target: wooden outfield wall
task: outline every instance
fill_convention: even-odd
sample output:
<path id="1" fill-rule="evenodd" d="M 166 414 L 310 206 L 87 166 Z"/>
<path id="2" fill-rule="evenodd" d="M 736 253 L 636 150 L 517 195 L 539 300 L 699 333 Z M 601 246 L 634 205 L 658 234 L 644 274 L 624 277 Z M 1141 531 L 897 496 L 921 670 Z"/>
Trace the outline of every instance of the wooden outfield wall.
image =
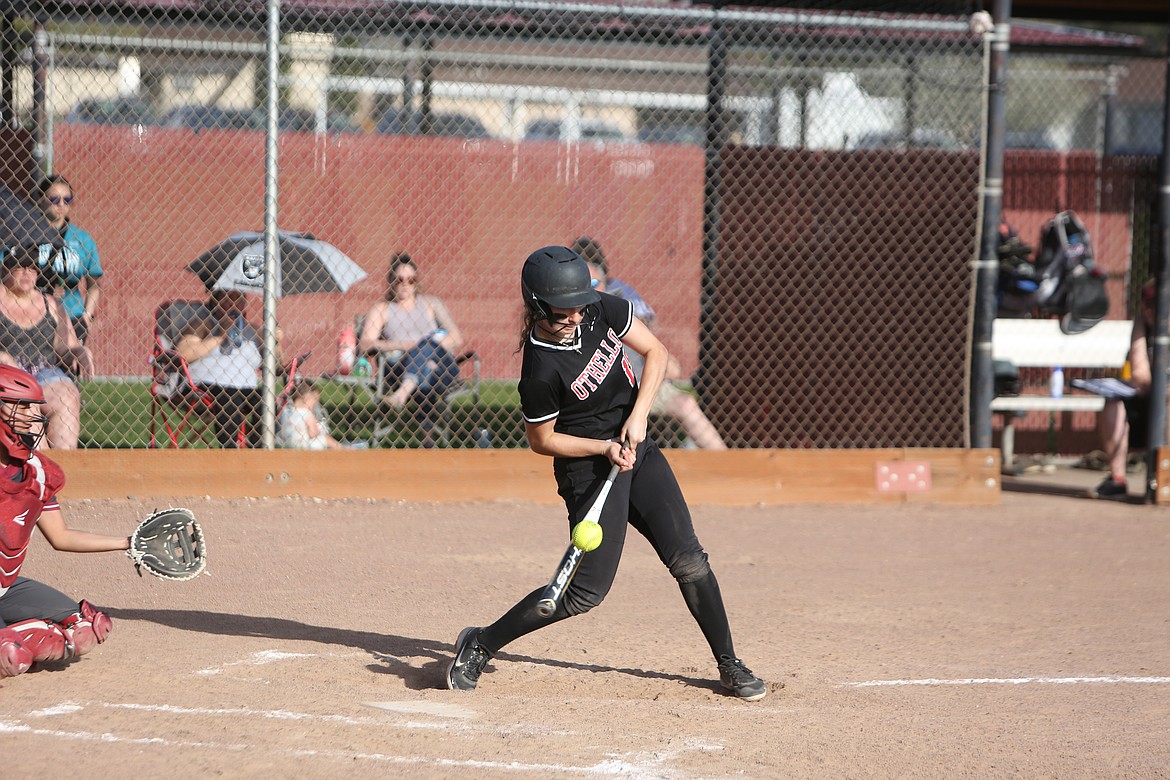
<path id="1" fill-rule="evenodd" d="M 549 461 L 524 450 L 378 450 L 322 452 L 295 451 L 121 450 L 83 450 L 52 453 L 69 475 L 64 499 L 147 497 L 299 497 L 395 499 L 417 502 L 524 501 L 558 504 Z M 735 506 L 823 503 L 842 504 L 924 503 L 990 505 L 1000 503 L 1000 463 L 998 450 L 923 449 L 845 450 L 776 450 L 672 451 L 667 454 L 690 503 Z"/>

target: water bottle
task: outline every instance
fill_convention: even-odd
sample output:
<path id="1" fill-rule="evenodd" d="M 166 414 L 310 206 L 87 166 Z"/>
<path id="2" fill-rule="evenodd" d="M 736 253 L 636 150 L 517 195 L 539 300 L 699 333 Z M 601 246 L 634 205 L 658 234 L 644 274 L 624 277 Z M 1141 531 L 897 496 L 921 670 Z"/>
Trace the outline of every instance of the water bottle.
<path id="1" fill-rule="evenodd" d="M 492 433 L 485 428 L 480 428 L 475 435 L 475 444 L 477 448 L 487 449 L 492 447 Z"/>
<path id="2" fill-rule="evenodd" d="M 339 338 L 337 362 L 337 370 L 339 374 L 346 375 L 350 374 L 353 369 L 355 364 L 356 344 L 356 337 L 354 329 L 351 325 L 342 330 Z"/>
<path id="3" fill-rule="evenodd" d="M 1064 382 L 1064 375 L 1061 366 L 1056 366 L 1052 371 L 1050 379 L 1050 396 L 1053 398 L 1060 398 L 1063 396 Z"/>

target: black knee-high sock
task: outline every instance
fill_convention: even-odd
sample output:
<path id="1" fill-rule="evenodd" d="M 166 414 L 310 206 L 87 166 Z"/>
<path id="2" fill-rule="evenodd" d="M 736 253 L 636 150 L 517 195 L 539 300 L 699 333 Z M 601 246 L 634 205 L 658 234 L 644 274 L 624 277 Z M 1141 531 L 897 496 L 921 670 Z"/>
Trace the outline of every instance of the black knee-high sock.
<path id="1" fill-rule="evenodd" d="M 679 583 L 680 590 L 692 615 L 700 627 L 717 661 L 723 656 L 735 657 L 730 627 L 718 583 L 713 572 L 709 572 L 706 576 L 696 581 Z"/>
<path id="2" fill-rule="evenodd" d="M 507 612 L 492 624 L 484 628 L 479 635 L 480 644 L 494 654 L 508 644 L 521 636 L 553 623 L 569 617 L 563 601 L 558 602 L 556 610 L 548 617 L 540 616 L 536 611 L 536 607 L 543 595 L 544 587 L 542 586 L 519 601 Z"/>

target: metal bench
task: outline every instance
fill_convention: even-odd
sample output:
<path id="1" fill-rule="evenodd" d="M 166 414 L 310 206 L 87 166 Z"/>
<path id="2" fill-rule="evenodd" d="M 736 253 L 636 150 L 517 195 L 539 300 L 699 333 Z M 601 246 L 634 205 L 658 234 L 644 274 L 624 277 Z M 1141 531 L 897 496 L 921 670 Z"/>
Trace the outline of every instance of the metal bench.
<path id="1" fill-rule="evenodd" d="M 1082 333 L 1069 336 L 1061 331 L 1058 320 L 996 319 L 993 328 L 993 360 L 1006 360 L 1018 367 L 1121 369 L 1128 358 L 1132 320 L 1107 320 Z M 1106 400 L 1099 396 L 1088 394 L 1066 394 L 1059 398 L 1042 395 L 1001 396 L 993 399 L 990 409 L 1003 415 L 1004 424 L 1001 446 L 1003 468 L 1008 469 L 1014 465 L 1014 425 L 1016 417 L 1030 411 L 1071 412 L 1081 411 L 1100 412 Z"/>

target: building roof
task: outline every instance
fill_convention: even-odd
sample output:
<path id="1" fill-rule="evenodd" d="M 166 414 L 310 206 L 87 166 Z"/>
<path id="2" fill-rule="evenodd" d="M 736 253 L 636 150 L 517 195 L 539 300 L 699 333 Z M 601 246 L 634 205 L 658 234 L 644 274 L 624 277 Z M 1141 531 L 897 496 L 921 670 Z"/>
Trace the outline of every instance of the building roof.
<path id="1" fill-rule="evenodd" d="M 901 37 L 959 38 L 973 35 L 955 19 L 986 3 L 949 0 L 779 0 L 749 0 L 741 5 L 715 0 L 706 3 L 674 2 L 667 0 L 487 0 L 472 3 L 465 0 L 282 0 L 282 15 L 325 28 L 355 28 L 375 23 L 391 27 L 438 27 L 534 33 L 565 32 L 618 38 L 645 35 L 691 37 L 707 33 L 713 7 L 721 8 L 725 25 L 783 32 L 817 29 L 820 35 L 846 44 L 878 35 L 885 40 Z M 1164 21 L 1170 20 L 1165 0 L 1118 0 L 1110 3 L 1079 0 L 1016 0 L 1013 5 L 1012 45 L 1026 48 L 1134 51 L 1147 43 L 1137 36 L 1027 20 L 1026 9 L 1061 19 L 1061 7 L 1071 6 L 1087 13 L 1090 7 L 1097 8 L 1102 19 L 1116 20 L 1119 14 L 1159 5 Z M 55 7 L 81 14 L 104 13 L 121 16 L 168 15 L 209 18 L 256 17 L 265 14 L 267 0 L 55 0 Z M 564 11 L 573 11 L 572 31 L 565 29 Z M 42 0 L 15 0 L 15 5 L 42 6 Z"/>
<path id="2" fill-rule="evenodd" d="M 1158 24 L 1170 24 L 1170 9 L 1165 0 L 1118 0 L 1112 3 L 1101 0 L 1014 0 L 1012 14 L 1019 18 L 1043 18 L 1075 21 L 1093 20 L 1117 22 L 1138 22 Z"/>

